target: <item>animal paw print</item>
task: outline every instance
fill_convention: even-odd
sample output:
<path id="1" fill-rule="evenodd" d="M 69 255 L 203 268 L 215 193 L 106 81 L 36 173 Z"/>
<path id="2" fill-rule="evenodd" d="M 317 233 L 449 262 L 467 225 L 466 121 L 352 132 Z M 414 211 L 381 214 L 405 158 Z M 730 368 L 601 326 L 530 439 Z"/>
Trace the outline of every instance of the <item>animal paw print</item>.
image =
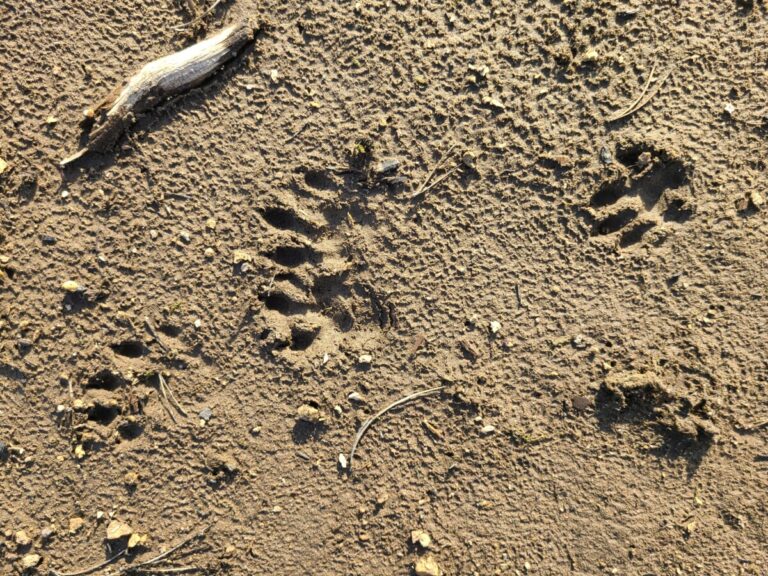
<path id="1" fill-rule="evenodd" d="M 654 229 L 661 231 L 669 225 L 681 224 L 689 220 L 693 212 L 687 200 L 686 188 L 690 178 L 689 169 L 683 161 L 662 150 L 643 145 L 627 146 L 616 150 L 615 177 L 604 182 L 590 199 L 592 236 L 618 236 L 618 244 L 622 249 L 641 242 L 648 232 Z"/>
<path id="2" fill-rule="evenodd" d="M 325 217 L 312 211 L 289 206 L 274 199 L 258 210 L 269 231 L 261 246 L 261 255 L 271 262 L 272 278 L 262 286 L 259 297 L 263 305 L 263 314 L 267 319 L 273 348 L 306 351 L 318 341 L 351 329 L 355 322 L 350 302 L 352 291 L 347 280 L 352 264 L 343 254 L 342 242 L 327 235 L 329 225 Z"/>
<path id="3" fill-rule="evenodd" d="M 82 380 L 81 394 L 68 405 L 63 404 L 57 412 L 60 430 L 69 437 L 76 457 L 81 458 L 87 453 L 97 452 L 110 446 L 124 445 L 140 437 L 144 431 L 144 408 L 150 398 L 150 389 L 133 382 L 120 371 L 113 367 L 108 367 L 94 372 Z"/>

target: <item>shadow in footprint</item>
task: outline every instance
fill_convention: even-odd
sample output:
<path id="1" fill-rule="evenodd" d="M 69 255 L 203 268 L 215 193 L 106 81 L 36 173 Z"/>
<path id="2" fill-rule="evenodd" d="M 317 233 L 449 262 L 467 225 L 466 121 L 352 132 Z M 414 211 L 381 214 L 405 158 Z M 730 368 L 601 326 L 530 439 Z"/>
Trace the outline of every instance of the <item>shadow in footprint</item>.
<path id="1" fill-rule="evenodd" d="M 713 443 L 714 437 L 708 428 L 696 425 L 694 413 L 701 410 L 701 406 L 694 406 L 685 398 L 677 398 L 669 395 L 667 391 L 652 384 L 627 388 L 618 393 L 610 389 L 604 384 L 595 396 L 595 413 L 600 429 L 606 432 L 613 432 L 616 425 L 650 426 L 658 436 L 661 442 L 658 446 L 650 449 L 648 453 L 672 460 L 682 458 L 686 460 L 688 476 L 693 476 Z"/>
<path id="2" fill-rule="evenodd" d="M 294 443 L 300 445 L 312 441 L 318 440 L 327 430 L 327 426 L 322 423 L 313 423 L 300 420 L 295 423 L 292 432 L 292 438 Z"/>

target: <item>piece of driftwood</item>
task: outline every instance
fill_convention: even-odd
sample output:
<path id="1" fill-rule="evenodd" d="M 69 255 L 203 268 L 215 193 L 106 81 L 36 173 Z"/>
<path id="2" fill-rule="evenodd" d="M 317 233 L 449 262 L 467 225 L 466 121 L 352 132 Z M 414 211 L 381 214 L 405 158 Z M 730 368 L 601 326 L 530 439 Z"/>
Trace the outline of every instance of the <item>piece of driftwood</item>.
<path id="1" fill-rule="evenodd" d="M 122 134 L 134 120 L 136 115 L 152 108 L 168 98 L 181 93 L 203 82 L 216 72 L 220 66 L 231 59 L 255 37 L 255 27 L 248 21 L 242 21 L 228 27 L 192 46 L 148 63 L 95 106 L 86 111 L 86 116 L 94 118 L 101 114 L 101 122 L 92 132 L 86 146 L 60 163 L 64 167 L 91 152 L 105 152 L 112 148 Z"/>

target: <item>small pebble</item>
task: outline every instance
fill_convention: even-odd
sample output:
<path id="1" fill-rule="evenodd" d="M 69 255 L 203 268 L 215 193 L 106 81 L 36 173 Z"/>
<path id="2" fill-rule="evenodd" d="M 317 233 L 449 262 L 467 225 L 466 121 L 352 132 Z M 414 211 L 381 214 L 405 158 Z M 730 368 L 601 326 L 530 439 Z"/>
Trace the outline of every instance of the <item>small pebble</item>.
<path id="1" fill-rule="evenodd" d="M 24 530 L 18 530 L 14 535 L 14 540 L 16 544 L 20 547 L 28 546 L 31 542 L 31 540 L 27 534 Z"/>
<path id="2" fill-rule="evenodd" d="M 362 395 L 357 392 L 353 392 L 348 395 L 348 400 L 351 402 L 362 403 L 365 401 Z"/>
<path id="3" fill-rule="evenodd" d="M 375 175 L 381 176 L 398 170 L 400 166 L 400 160 L 396 158 L 386 158 L 379 161 L 374 168 Z"/>
<path id="4" fill-rule="evenodd" d="M 411 533 L 411 540 L 412 544 L 418 544 L 421 548 L 426 549 L 431 545 L 432 539 L 430 535 L 426 531 L 422 530 L 413 530 Z"/>
<path id="5" fill-rule="evenodd" d="M 430 553 L 417 559 L 414 568 L 415 576 L 441 576 L 442 572 L 439 567 L 436 561 Z"/>
<path id="6" fill-rule="evenodd" d="M 358 359 L 358 363 L 362 365 L 370 365 L 372 362 L 372 355 L 368 354 L 361 354 Z"/>
<path id="7" fill-rule="evenodd" d="M 242 264 L 248 262 L 252 262 L 253 258 L 249 253 L 243 250 L 238 249 L 233 251 L 232 256 L 232 260 L 234 265 Z"/>
<path id="8" fill-rule="evenodd" d="M 152 228 L 149 232 L 149 235 L 152 240 L 156 240 L 157 239 L 159 234 L 157 230 L 153 229 Z"/>
<path id="9" fill-rule="evenodd" d="M 214 252 L 213 248 L 207 247 L 204 252 L 204 256 L 208 259 L 213 259 L 215 255 L 215 250 Z"/>
<path id="10" fill-rule="evenodd" d="M 643 151 L 639 156 L 637 161 L 637 165 L 639 168 L 643 168 L 649 165 L 653 162 L 653 158 L 652 154 L 648 151 Z"/>
<path id="11" fill-rule="evenodd" d="M 201 328 L 202 324 L 202 322 L 199 318 L 194 320 L 194 327 L 198 329 Z"/>
<path id="12" fill-rule="evenodd" d="M 205 422 L 208 422 L 211 418 L 213 414 L 213 413 L 210 407 L 205 408 L 199 412 L 199 418 Z"/>
<path id="13" fill-rule="evenodd" d="M 343 470 L 347 469 L 348 463 L 346 456 L 342 453 L 340 453 L 338 457 L 338 462 L 341 469 Z"/>
<path id="14" fill-rule="evenodd" d="M 80 517 L 73 517 L 69 519 L 69 533 L 73 534 L 78 532 L 84 525 L 84 519 Z"/>
<path id="15" fill-rule="evenodd" d="M 587 348 L 587 344 L 583 335 L 579 334 L 572 338 L 571 342 L 573 347 L 580 350 Z"/>
<path id="16" fill-rule="evenodd" d="M 490 425 L 485 425 L 479 432 L 483 435 L 489 435 L 495 432 L 495 426 L 488 424 Z"/>
<path id="17" fill-rule="evenodd" d="M 589 409 L 592 405 L 592 401 L 589 397 L 583 396 L 574 396 L 571 401 L 573 408 L 578 411 L 585 411 Z"/>
<path id="18" fill-rule="evenodd" d="M 191 242 L 191 233 L 185 230 L 180 230 L 179 235 L 180 239 L 184 242 L 187 243 Z"/>
<path id="19" fill-rule="evenodd" d="M 321 412 L 316 408 L 307 404 L 304 404 L 297 409 L 297 419 L 302 421 L 315 424 L 321 422 L 323 419 Z"/>
<path id="20" fill-rule="evenodd" d="M 36 554 L 27 554 L 22 558 L 21 565 L 24 570 L 29 570 L 35 567 L 40 563 L 42 559 L 40 555 Z"/>
<path id="21" fill-rule="evenodd" d="M 80 285 L 75 281 L 71 280 L 67 280 L 61 284 L 61 288 L 65 291 L 69 293 L 74 293 L 80 291 L 81 289 Z"/>
<path id="22" fill-rule="evenodd" d="M 57 239 L 53 236 L 47 234 L 43 234 L 42 236 L 41 234 L 41 240 L 42 244 L 48 246 L 55 245 L 57 241 Z"/>
<path id="23" fill-rule="evenodd" d="M 123 538 L 128 537 L 133 533 L 133 529 L 128 524 L 117 519 L 113 519 L 106 528 L 106 536 L 107 540 L 112 541 L 119 540 Z"/>
<path id="24" fill-rule="evenodd" d="M 334 407 L 334 411 L 337 416 L 342 416 L 343 412 L 343 410 L 341 406 L 339 405 L 335 405 Z"/>
<path id="25" fill-rule="evenodd" d="M 723 109 L 725 113 L 729 116 L 733 116 L 735 112 L 735 106 L 731 103 L 730 102 L 725 105 Z"/>
<path id="26" fill-rule="evenodd" d="M 496 334 L 499 333 L 502 327 L 500 322 L 496 321 L 491 321 L 489 327 L 492 334 Z"/>
<path id="27" fill-rule="evenodd" d="M 583 55 L 582 62 L 595 62 L 599 56 L 598 51 L 594 48 L 589 48 Z"/>

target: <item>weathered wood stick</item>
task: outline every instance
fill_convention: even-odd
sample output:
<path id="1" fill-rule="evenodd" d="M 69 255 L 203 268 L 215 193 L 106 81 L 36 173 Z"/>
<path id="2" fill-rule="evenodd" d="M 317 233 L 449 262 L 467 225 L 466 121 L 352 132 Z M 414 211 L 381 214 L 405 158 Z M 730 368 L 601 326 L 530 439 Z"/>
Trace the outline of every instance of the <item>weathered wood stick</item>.
<path id="1" fill-rule="evenodd" d="M 150 109 L 166 99 L 200 84 L 216 72 L 220 66 L 237 55 L 240 50 L 254 38 L 255 28 L 249 21 L 243 21 L 226 28 L 190 47 L 148 63 L 100 102 L 85 112 L 91 118 L 106 109 L 103 121 L 91 134 L 86 146 L 74 154 L 62 160 L 60 164 L 63 168 L 90 152 L 105 152 L 114 146 L 120 136 L 130 125 L 137 114 Z"/>

